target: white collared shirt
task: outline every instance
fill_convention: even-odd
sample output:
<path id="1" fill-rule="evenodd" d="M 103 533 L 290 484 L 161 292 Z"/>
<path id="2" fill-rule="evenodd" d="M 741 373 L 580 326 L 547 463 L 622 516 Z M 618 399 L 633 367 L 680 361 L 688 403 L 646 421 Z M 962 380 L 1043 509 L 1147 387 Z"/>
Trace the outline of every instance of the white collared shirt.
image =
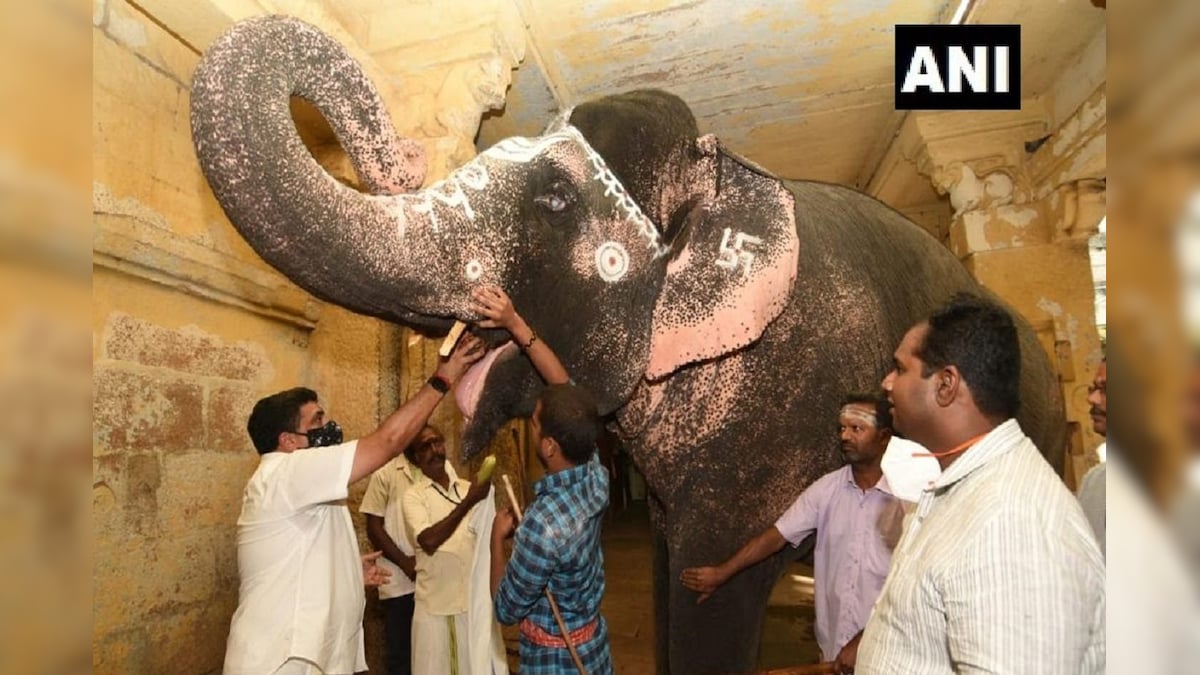
<path id="1" fill-rule="evenodd" d="M 417 546 L 416 555 L 417 574 L 414 603 L 427 613 L 437 615 L 452 615 L 466 612 L 468 604 L 468 584 L 474 552 L 476 536 L 469 526 L 471 515 L 469 511 L 449 538 L 430 556 Z M 407 534 L 415 542 L 422 531 L 446 518 L 468 493 L 471 483 L 450 473 L 449 489 L 444 489 L 427 477 L 422 477 L 403 497 L 403 511 Z"/>
<path id="2" fill-rule="evenodd" d="M 990 432 L 949 467 L 922 496 L 894 554 L 890 573 L 859 645 L 856 672 L 861 674 L 986 672 L 991 673 L 1103 673 L 1105 666 L 1105 575 L 1103 559 L 1078 503 L 1012 418 Z"/>
<path id="3" fill-rule="evenodd" d="M 405 555 L 414 556 L 414 544 L 406 532 L 403 515 L 403 496 L 419 479 L 421 473 L 401 454 L 372 474 L 360 507 L 361 513 L 382 517 L 385 533 Z M 384 556 L 379 557 L 377 564 L 392 574 L 389 580 L 378 588 L 380 599 L 388 599 L 405 596 L 414 592 L 415 584 L 393 563 Z"/>
<path id="4" fill-rule="evenodd" d="M 265 454 L 246 487 L 238 527 L 239 603 L 231 622 L 224 667 L 224 675 L 259 675 L 276 671 L 288 658 L 305 659 L 327 673 L 350 673 L 366 670 L 362 628 L 365 593 L 357 538 L 345 503 L 357 440 L 336 446 Z"/>

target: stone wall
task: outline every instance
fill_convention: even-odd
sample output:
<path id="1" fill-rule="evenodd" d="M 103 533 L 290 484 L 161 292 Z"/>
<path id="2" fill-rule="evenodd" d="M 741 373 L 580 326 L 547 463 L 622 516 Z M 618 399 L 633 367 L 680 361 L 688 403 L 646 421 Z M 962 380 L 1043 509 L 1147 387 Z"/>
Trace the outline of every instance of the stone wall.
<path id="1" fill-rule="evenodd" d="M 432 46 L 425 51 L 432 66 L 422 71 L 420 42 L 413 43 L 411 73 L 401 85 L 383 73 L 339 22 L 316 3 L 227 0 L 129 3 L 114 0 L 94 3 L 93 24 L 93 516 L 93 668 L 96 673 L 219 673 L 237 592 L 235 529 L 244 484 L 258 463 L 244 426 L 253 402 L 266 394 L 300 384 L 316 388 L 327 411 L 352 438 L 370 431 L 423 381 L 436 365 L 436 342 L 314 300 L 260 260 L 233 229 L 206 185 L 194 155 L 189 128 L 189 84 L 201 50 L 235 20 L 271 12 L 294 13 L 342 40 L 379 86 L 401 133 L 425 143 L 432 181 L 474 154 L 472 141 L 483 111 L 500 103 L 512 69 L 523 54 L 523 33 L 495 45 L 491 54 L 472 53 L 447 61 Z M 333 174 L 352 181 L 344 154 L 332 139 L 310 149 Z M 460 423 L 450 405 L 441 406 L 435 416 L 452 440 Z M 369 621 L 369 661 L 379 664 L 379 630 Z M 366 481 L 352 488 L 350 505 L 361 533 L 357 509 Z M 484 17 L 502 4 L 476 2 L 475 13 Z"/>

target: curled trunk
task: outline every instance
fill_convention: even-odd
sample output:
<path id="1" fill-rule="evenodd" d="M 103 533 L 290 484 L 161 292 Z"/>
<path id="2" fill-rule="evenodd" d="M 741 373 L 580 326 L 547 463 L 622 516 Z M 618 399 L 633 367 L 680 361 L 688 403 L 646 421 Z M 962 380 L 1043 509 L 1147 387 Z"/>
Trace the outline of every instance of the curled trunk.
<path id="1" fill-rule="evenodd" d="M 389 195 L 418 187 L 424 177 L 424 156 L 418 143 L 398 138 L 379 93 L 341 45 L 317 29 L 295 18 L 272 16 L 241 22 L 222 35 L 205 53 L 194 74 L 191 102 L 191 126 L 198 159 L 212 190 L 232 223 L 263 259 L 315 296 L 363 313 L 411 322 L 422 322 L 395 301 L 403 295 L 405 278 L 397 273 L 405 257 L 398 238 L 394 203 L 388 197 L 365 195 L 338 182 L 315 161 L 298 134 L 288 106 L 293 95 L 309 100 L 325 115 L 348 154 L 364 187 L 376 195 Z"/>

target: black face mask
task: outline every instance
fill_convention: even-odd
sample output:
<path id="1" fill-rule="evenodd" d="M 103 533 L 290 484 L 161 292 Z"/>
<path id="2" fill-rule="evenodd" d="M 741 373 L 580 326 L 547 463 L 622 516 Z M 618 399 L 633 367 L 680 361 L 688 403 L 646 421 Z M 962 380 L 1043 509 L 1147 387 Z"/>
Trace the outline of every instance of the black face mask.
<path id="1" fill-rule="evenodd" d="M 308 440 L 309 447 L 323 447 L 336 445 L 342 443 L 343 439 L 343 433 L 341 428 L 336 422 L 331 420 L 324 426 L 304 432 Z"/>

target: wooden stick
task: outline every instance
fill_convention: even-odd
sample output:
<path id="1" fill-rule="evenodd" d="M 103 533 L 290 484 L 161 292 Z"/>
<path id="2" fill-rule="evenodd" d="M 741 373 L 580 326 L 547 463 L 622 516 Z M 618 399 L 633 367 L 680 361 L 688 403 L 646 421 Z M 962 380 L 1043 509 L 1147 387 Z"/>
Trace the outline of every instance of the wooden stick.
<path id="1" fill-rule="evenodd" d="M 554 617 L 559 628 L 570 655 L 574 663 L 581 675 L 587 675 L 587 672 L 576 650 L 575 646 L 571 640 L 566 625 L 551 591 L 547 586 L 544 591 Z M 512 507 L 517 517 L 518 523 L 522 518 L 522 512 L 507 474 L 502 474 L 502 479 Z"/>
<path id="2" fill-rule="evenodd" d="M 456 321 L 446 336 L 441 345 L 438 352 L 441 357 L 448 357 L 457 343 L 467 325 L 461 321 Z"/>

